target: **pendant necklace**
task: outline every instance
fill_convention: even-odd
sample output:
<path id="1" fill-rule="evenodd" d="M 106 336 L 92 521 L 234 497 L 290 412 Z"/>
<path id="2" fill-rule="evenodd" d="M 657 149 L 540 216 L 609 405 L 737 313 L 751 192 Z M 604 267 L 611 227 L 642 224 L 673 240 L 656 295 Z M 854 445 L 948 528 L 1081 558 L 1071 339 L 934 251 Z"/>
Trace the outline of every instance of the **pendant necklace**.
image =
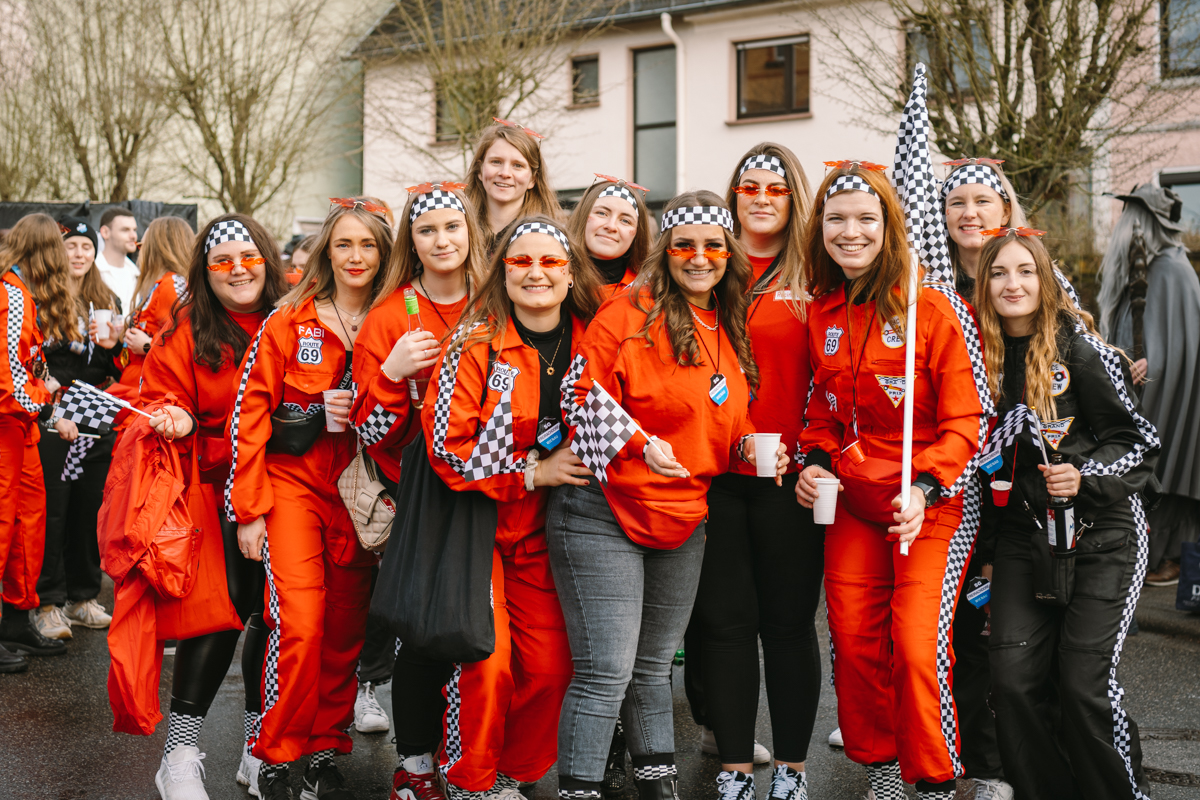
<path id="1" fill-rule="evenodd" d="M 726 378 L 719 370 L 720 346 L 720 327 L 719 306 L 717 310 L 716 324 L 711 327 L 704 323 L 689 306 L 695 320 L 701 324 L 705 329 L 716 332 L 717 338 L 717 356 L 715 360 L 698 330 L 694 331 L 710 362 L 715 364 L 714 368 L 715 372 L 710 379 L 709 397 L 716 405 L 720 406 L 727 400 L 729 395 Z"/>

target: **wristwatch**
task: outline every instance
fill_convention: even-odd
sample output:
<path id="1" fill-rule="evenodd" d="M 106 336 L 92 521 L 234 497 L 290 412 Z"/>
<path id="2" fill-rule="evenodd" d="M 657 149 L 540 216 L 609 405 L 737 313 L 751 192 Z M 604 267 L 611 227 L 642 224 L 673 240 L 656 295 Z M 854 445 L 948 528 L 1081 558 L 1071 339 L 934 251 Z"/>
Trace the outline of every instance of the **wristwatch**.
<path id="1" fill-rule="evenodd" d="M 919 477 L 912 485 L 923 493 L 925 501 L 925 506 L 927 509 L 940 499 L 941 489 L 939 485 L 931 485 Z"/>

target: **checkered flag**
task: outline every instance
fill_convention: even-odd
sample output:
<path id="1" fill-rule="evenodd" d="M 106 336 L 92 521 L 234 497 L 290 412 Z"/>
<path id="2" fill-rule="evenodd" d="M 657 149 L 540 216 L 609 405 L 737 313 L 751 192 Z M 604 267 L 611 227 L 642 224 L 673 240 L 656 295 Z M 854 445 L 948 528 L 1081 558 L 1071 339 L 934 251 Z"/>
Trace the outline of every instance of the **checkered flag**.
<path id="1" fill-rule="evenodd" d="M 571 445 L 574 452 L 601 482 L 607 483 L 606 467 L 638 430 L 637 424 L 625 411 L 596 381 L 585 398 L 580 414 L 581 424 L 577 427 Z"/>
<path id="2" fill-rule="evenodd" d="M 926 102 L 927 87 L 926 68 L 923 63 L 917 63 L 912 91 L 903 113 L 899 129 L 892 177 L 898 194 L 905 208 L 910 246 L 916 250 L 920 263 L 927 268 L 927 282 L 954 283 L 954 273 L 949 254 L 947 231 L 940 206 L 941 200 L 929 150 L 931 130 Z"/>
<path id="3" fill-rule="evenodd" d="M 980 461 L 985 461 L 993 457 L 1005 447 L 1010 446 L 1016 438 L 1026 431 L 1030 432 L 1035 443 L 1040 445 L 1039 439 L 1040 431 L 1040 422 L 1032 410 L 1024 404 L 1017 404 L 994 429 L 980 455 Z"/>
<path id="4" fill-rule="evenodd" d="M 89 437 L 80 436 L 73 441 L 69 447 L 60 478 L 61 482 L 68 482 L 76 480 L 83 476 L 83 460 L 94 444 L 96 440 Z"/>
<path id="5" fill-rule="evenodd" d="M 64 395 L 60 403 L 61 416 L 73 422 L 79 427 L 87 432 L 102 433 L 110 429 L 115 418 L 124 406 L 118 399 L 88 384 L 75 380 Z"/>

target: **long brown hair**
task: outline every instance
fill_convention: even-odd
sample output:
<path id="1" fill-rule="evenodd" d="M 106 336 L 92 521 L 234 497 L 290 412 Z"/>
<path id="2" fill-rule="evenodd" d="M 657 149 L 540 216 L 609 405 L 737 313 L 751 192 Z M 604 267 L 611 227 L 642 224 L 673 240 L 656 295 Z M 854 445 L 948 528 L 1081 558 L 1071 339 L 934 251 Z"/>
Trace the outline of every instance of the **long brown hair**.
<path id="1" fill-rule="evenodd" d="M 603 181 L 594 184 L 586 190 L 568 219 L 567 228 L 570 235 L 584 245 L 578 259 L 586 259 L 595 267 L 595 261 L 586 246 L 586 233 L 587 221 L 593 207 L 601 192 L 606 188 L 617 184 L 611 181 Z M 652 240 L 650 228 L 650 213 L 639 191 L 628 187 L 628 192 L 634 197 L 637 214 L 637 231 L 626 253 L 628 257 L 627 265 L 635 274 L 639 271 L 648 254 Z"/>
<path id="2" fill-rule="evenodd" d="M 734 213 L 734 235 L 740 238 L 742 232 L 735 188 L 741 183 L 742 167 L 749 158 L 762 155 L 778 158 L 785 171 L 784 180 L 791 192 L 791 210 L 784 237 L 784 246 L 781 252 L 781 282 L 791 289 L 792 297 L 788 304 L 793 313 L 802 320 L 806 317 L 806 301 L 804 260 L 804 236 L 807 222 L 812 212 L 813 204 L 811 190 L 804 170 L 793 152 L 788 148 L 773 142 L 764 142 L 754 146 L 739 159 L 731 176 L 726 195 L 726 202 Z"/>
<path id="3" fill-rule="evenodd" d="M 645 339 L 648 348 L 656 345 L 650 330 L 661 316 L 675 361 L 682 366 L 702 365 L 697 338 L 689 303 L 670 274 L 667 248 L 671 245 L 671 228 L 658 237 L 629 293 L 629 302 L 647 314 L 646 320 L 636 336 Z M 726 271 L 713 290 L 718 307 L 719 321 L 738 355 L 739 363 L 751 387 L 757 387 L 759 378 L 746 329 L 746 313 L 749 303 L 747 293 L 752 277 L 752 270 L 742 247 L 732 232 L 723 229 L 726 247 L 732 254 L 726 262 Z M 727 204 L 715 193 L 705 190 L 698 190 L 677 195 L 666 204 L 664 212 L 683 207 L 713 206 L 728 208 Z M 652 304 L 647 307 L 642 288 L 649 289 Z"/>
<path id="4" fill-rule="evenodd" d="M 1003 171 L 999 164 L 986 164 L 997 176 L 1009 199 L 1000 198 L 1009 214 L 1009 219 L 1002 224 L 1011 227 L 1020 227 L 1027 226 L 1028 222 L 1027 216 L 1011 183 Z M 957 244 L 949 234 L 947 225 L 947 237 L 950 257 L 956 276 L 962 269 Z M 957 171 L 975 166 L 970 164 L 963 164 L 952 170 L 946 177 L 947 183 Z M 942 209 L 944 218 L 946 213 L 945 204 L 943 200 Z M 977 272 L 977 276 L 982 273 Z"/>
<path id="5" fill-rule="evenodd" d="M 63 241 L 59 223 L 46 214 L 36 213 L 20 218 L 0 244 L 0 277 L 17 266 L 37 306 L 38 326 L 46 340 L 83 341 L 83 335 L 79 330 L 79 314 L 71 284 L 67 254 Z"/>
<path id="6" fill-rule="evenodd" d="M 1072 327 L 1079 321 L 1093 334 L 1099 338 L 1092 315 L 1076 308 L 1056 277 L 1054 265 L 1043 243 L 1037 237 L 1020 236 L 1010 229 L 1005 235 L 992 237 L 982 249 L 975 291 L 974 303 L 981 330 L 990 391 L 995 402 L 1000 404 L 1003 393 L 1002 377 L 1005 352 L 1002 321 L 989 296 L 990 270 L 1001 250 L 1012 242 L 1017 242 L 1032 255 L 1039 283 L 1038 304 L 1033 323 L 1033 333 L 1026 353 L 1025 394 L 1024 402 L 1038 413 L 1043 421 L 1057 418 L 1056 402 L 1051 392 L 1052 374 L 1051 365 L 1060 358 L 1058 334 L 1064 325 Z"/>
<path id="7" fill-rule="evenodd" d="M 424 266 L 418 259 L 413 241 L 412 224 L 408 221 L 412 205 L 420 194 L 413 193 L 408 196 L 400 215 L 401 220 L 386 268 L 386 273 L 373 305 L 380 304 L 399 288 L 415 280 L 424 270 Z M 469 252 L 463 265 L 466 269 L 469 292 L 477 290 L 482 283 L 487 259 L 484 237 L 473 207 L 463 191 L 453 191 L 463 204 L 467 228 Z"/>
<path id="8" fill-rule="evenodd" d="M 76 308 L 79 317 L 88 318 L 91 308 L 117 310 L 121 307 L 120 299 L 114 291 L 110 289 L 104 281 L 97 264 L 93 261 L 89 268 L 73 287 Z"/>
<path id="9" fill-rule="evenodd" d="M 530 167 L 533 185 L 525 194 L 518 218 L 543 214 L 556 220 L 563 214 L 551 185 L 538 141 L 520 128 L 495 124 L 483 131 L 476 146 L 467 177 L 467 193 L 483 231 L 490 237 L 495 237 L 497 232 L 491 230 L 487 209 L 487 194 L 482 182 L 481 171 L 487 152 L 498 139 L 502 139 L 519 151 Z"/>
<path id="10" fill-rule="evenodd" d="M 297 285 L 278 301 L 277 305 L 298 308 L 310 298 L 325 300 L 332 298 L 335 288 L 335 279 L 329 251 L 335 225 L 344 216 L 353 215 L 371 231 L 375 238 L 380 258 L 379 267 L 373 281 L 368 308 L 379 298 L 390 260 L 393 243 L 392 231 L 385 218 L 369 212 L 357 204 L 352 210 L 335 204 L 327 215 Z M 352 199 L 383 205 L 378 198 L 363 196 Z"/>
<path id="11" fill-rule="evenodd" d="M 148 299 L 153 286 L 168 273 L 184 276 L 187 272 L 189 259 L 194 245 L 195 235 L 187 222 L 179 217 L 168 216 L 155 219 L 149 225 L 143 235 L 139 261 L 140 272 L 133 296 L 132 307 L 125 311 L 131 315 L 139 311 Z"/>
<path id="12" fill-rule="evenodd" d="M 241 223 L 250 234 L 258 251 L 265 260 L 265 278 L 261 296 L 260 310 L 266 311 L 274 307 L 288 287 L 281 255 L 273 239 L 263 226 L 249 216 L 237 213 L 231 213 L 213 219 L 198 232 L 193 245 L 187 275 L 189 290 L 186 299 L 172 310 L 172 325 L 164 334 L 164 340 L 175 333 L 181 319 L 188 318 L 191 322 L 195 363 L 208 366 L 215 372 L 228 363 L 239 364 L 250 342 L 250 337 L 229 315 L 209 284 L 206 240 L 212 228 L 222 222 L 233 221 Z"/>
<path id="13" fill-rule="evenodd" d="M 583 245 L 550 216 L 538 215 L 516 219 L 500 233 L 498 246 L 490 262 L 486 276 L 476 295 L 473 310 L 464 317 L 460 328 L 454 336 L 451 347 L 466 347 L 474 342 L 491 339 L 506 332 L 508 321 L 513 312 L 513 304 L 507 292 L 506 281 L 507 274 L 503 259 L 507 254 L 512 234 L 521 225 L 527 222 L 551 225 L 566 234 L 569 242 L 570 274 L 573 285 L 568 288 L 566 296 L 560 308 L 586 324 L 593 318 L 600 304 L 600 279 L 590 261 L 577 261 L 577 254 L 583 251 Z"/>
<path id="14" fill-rule="evenodd" d="M 883 172 L 865 169 L 855 166 L 831 170 L 818 187 L 813 211 L 805 230 L 805 247 L 809 268 L 809 287 L 814 299 L 835 290 L 845 282 L 847 303 L 861 296 L 876 303 L 876 316 L 881 327 L 891 322 L 897 334 L 904 337 L 906 329 L 906 304 L 910 263 L 903 209 L 899 199 Z M 882 248 L 875 261 L 863 275 L 853 281 L 847 281 L 841 268 L 826 251 L 823 236 L 824 195 L 832 183 L 844 175 L 857 175 L 874 190 L 882 207 L 884 226 Z"/>

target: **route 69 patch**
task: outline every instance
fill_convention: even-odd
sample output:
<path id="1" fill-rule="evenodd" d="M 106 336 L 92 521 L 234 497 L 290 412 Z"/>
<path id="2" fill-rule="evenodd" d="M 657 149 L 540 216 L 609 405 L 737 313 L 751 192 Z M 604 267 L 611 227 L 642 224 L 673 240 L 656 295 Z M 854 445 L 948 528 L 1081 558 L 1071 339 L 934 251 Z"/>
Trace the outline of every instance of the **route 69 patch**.
<path id="1" fill-rule="evenodd" d="M 840 338 L 844 335 L 844 330 L 840 326 L 832 325 L 826 329 L 826 338 L 824 346 L 824 354 L 828 356 L 835 355 L 838 350 L 840 343 Z"/>
<path id="2" fill-rule="evenodd" d="M 297 345 L 296 359 L 298 363 L 308 365 L 318 365 L 323 362 L 322 343 L 321 339 L 309 337 L 298 338 Z"/>
<path id="3" fill-rule="evenodd" d="M 515 384 L 515 378 L 521 373 L 519 369 L 507 363 L 496 361 L 490 374 L 487 383 L 488 389 L 499 393 L 511 392 Z"/>

